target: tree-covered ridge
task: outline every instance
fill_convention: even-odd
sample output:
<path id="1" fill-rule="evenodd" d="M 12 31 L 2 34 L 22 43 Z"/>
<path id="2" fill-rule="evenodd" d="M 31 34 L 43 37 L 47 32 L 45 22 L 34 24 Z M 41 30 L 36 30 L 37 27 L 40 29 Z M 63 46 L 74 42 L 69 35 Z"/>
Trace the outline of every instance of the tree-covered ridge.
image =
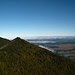
<path id="1" fill-rule="evenodd" d="M 0 47 L 4 46 L 5 45 L 10 42 L 10 40 L 3 38 L 0 37 Z"/>
<path id="2" fill-rule="evenodd" d="M 51 52 L 45 49 L 39 47 L 35 45 L 31 44 L 24 40 L 19 38 L 17 38 L 13 40 L 8 44 L 4 48 L 0 49 L 0 75 L 75 75 L 75 62 L 72 61 L 62 57 Z"/>

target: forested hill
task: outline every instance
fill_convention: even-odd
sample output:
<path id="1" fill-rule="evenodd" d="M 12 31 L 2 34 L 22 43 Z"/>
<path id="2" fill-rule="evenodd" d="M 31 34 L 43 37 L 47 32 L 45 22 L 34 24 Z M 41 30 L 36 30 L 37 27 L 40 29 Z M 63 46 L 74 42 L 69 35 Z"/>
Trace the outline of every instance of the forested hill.
<path id="1" fill-rule="evenodd" d="M 0 37 L 0 47 L 4 46 L 5 45 L 10 42 L 10 40 Z"/>
<path id="2" fill-rule="evenodd" d="M 74 62 L 70 60 L 55 54 L 45 49 L 39 47 L 35 45 L 31 44 L 24 40 L 19 38 L 20 37 L 16 38 L 10 42 L 4 47 L 0 49 L 0 75 L 75 75 L 75 62 Z"/>

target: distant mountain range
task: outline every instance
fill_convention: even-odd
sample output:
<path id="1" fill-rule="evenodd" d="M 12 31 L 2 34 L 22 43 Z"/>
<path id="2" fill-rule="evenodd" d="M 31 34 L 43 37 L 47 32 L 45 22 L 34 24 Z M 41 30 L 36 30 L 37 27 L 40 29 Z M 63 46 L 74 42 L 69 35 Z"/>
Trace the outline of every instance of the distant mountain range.
<path id="1" fill-rule="evenodd" d="M 3 38 L 0 38 L 0 75 L 75 75 L 75 62 L 72 61 L 56 54 L 52 53 L 52 52 L 45 49 L 32 44 L 26 41 L 25 40 L 18 37 L 12 40 L 11 41 Z"/>

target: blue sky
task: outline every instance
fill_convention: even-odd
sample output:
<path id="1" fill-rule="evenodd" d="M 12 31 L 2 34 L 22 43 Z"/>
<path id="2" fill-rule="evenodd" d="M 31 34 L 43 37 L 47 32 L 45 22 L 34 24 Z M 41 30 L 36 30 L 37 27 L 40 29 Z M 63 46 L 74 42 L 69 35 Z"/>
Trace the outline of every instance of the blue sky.
<path id="1" fill-rule="evenodd" d="M 75 36 L 75 0 L 0 0 L 0 37 L 14 37 L 21 36 L 19 37 L 35 36 Z"/>

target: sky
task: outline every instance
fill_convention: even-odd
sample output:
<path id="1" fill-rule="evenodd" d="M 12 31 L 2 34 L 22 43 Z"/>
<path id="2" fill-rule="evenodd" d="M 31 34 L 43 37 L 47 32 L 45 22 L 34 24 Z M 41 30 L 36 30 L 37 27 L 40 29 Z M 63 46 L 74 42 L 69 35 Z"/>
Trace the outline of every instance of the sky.
<path id="1" fill-rule="evenodd" d="M 0 37 L 5 37 L 7 38 L 12 37 L 22 37 L 39 36 L 75 36 L 75 0 L 0 0 Z"/>

